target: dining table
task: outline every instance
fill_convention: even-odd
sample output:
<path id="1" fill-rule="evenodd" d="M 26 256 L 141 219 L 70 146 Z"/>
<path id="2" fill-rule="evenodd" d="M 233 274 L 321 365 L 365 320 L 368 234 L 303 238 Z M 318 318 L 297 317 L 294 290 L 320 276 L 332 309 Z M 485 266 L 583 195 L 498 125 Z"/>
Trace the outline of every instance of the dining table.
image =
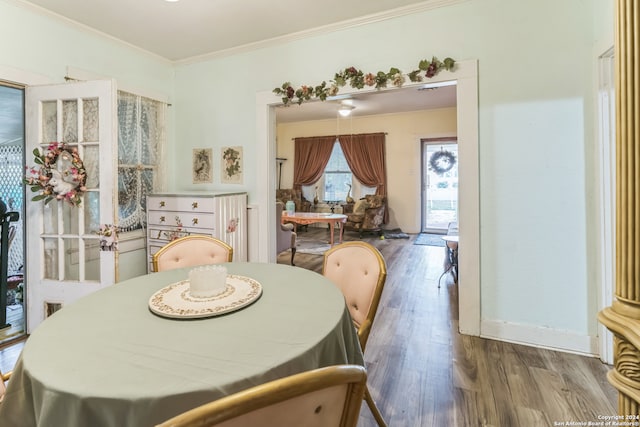
<path id="1" fill-rule="evenodd" d="M 301 372 L 325 366 L 343 364 L 364 364 L 362 351 L 342 293 L 334 284 L 320 274 L 297 267 L 271 263 L 233 262 L 223 264 L 229 275 L 259 285 L 260 293 L 256 299 L 236 309 L 208 315 L 186 317 L 152 310 L 155 296 L 188 280 L 190 268 L 177 269 L 140 276 L 104 288 L 65 306 L 46 319 L 28 338 L 15 366 L 4 400 L 0 407 L 0 426 L 135 427 L 151 426 L 192 408 L 253 386 Z"/>

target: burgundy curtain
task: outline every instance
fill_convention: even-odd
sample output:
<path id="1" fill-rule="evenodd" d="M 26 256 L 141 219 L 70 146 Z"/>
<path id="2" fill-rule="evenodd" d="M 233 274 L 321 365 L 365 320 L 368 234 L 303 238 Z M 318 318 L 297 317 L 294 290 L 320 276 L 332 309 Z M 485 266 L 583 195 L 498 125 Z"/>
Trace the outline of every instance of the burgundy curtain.
<path id="1" fill-rule="evenodd" d="M 354 176 L 364 185 L 370 187 L 376 187 L 376 195 L 387 196 L 387 178 L 385 156 L 385 133 L 373 133 L 371 134 L 340 135 L 339 140 L 347 162 Z M 388 210 L 385 206 L 385 212 L 384 223 L 388 223 Z"/>
<path id="2" fill-rule="evenodd" d="M 294 153 L 294 173 L 293 186 L 295 190 L 300 190 L 303 185 L 307 186 L 313 184 L 319 180 L 322 176 L 331 155 L 336 136 L 322 136 L 316 137 L 295 138 Z"/>

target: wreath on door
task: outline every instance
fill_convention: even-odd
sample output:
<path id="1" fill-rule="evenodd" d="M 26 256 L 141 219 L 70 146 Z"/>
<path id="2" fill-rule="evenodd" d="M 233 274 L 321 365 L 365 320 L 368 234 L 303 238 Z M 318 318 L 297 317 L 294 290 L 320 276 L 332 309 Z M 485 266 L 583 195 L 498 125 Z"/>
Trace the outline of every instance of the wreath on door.
<path id="1" fill-rule="evenodd" d="M 441 175 L 451 170 L 455 165 L 457 160 L 455 154 L 449 151 L 441 150 L 432 154 L 429 160 L 429 169 L 433 171 L 439 175 Z"/>
<path id="2" fill-rule="evenodd" d="M 27 167 L 28 174 L 25 178 L 25 183 L 31 187 L 31 191 L 37 194 L 30 200 L 35 201 L 44 200 L 45 205 L 54 200 L 63 200 L 76 207 L 82 203 L 82 196 L 86 190 L 86 170 L 76 148 L 69 148 L 63 143 L 53 142 L 47 148 L 47 152 L 42 152 L 37 148 L 33 150 L 34 162 L 40 166 Z"/>

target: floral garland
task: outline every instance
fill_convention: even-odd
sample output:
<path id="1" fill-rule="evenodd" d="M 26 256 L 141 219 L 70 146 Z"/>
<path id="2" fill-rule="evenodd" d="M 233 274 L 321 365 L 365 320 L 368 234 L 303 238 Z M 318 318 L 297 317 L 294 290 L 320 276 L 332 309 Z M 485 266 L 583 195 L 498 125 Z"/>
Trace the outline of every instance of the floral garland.
<path id="1" fill-rule="evenodd" d="M 432 154 L 429 160 L 429 168 L 439 175 L 441 175 L 447 172 L 453 168 L 456 162 L 456 158 L 455 154 L 449 151 L 441 150 Z"/>
<path id="2" fill-rule="evenodd" d="M 41 167 L 26 167 L 29 175 L 25 177 L 25 183 L 31 187 L 31 192 L 38 193 L 30 200 L 35 201 L 44 200 L 45 204 L 53 200 L 63 200 L 76 207 L 81 204 L 83 194 L 86 190 L 86 171 L 76 148 L 67 148 L 64 143 L 53 142 L 47 147 L 48 153 L 40 152 L 38 148 L 33 150 L 34 162 Z"/>
<path id="3" fill-rule="evenodd" d="M 348 84 L 355 89 L 361 89 L 367 86 L 379 89 L 385 88 L 389 83 L 396 87 L 401 87 L 405 82 L 405 75 L 397 68 L 393 67 L 386 73 L 380 70 L 376 74 L 366 73 L 353 67 L 349 67 L 335 74 L 329 85 L 324 81 L 316 86 L 302 85 L 299 89 L 294 89 L 289 81 L 272 90 L 275 94 L 282 95 L 282 101 L 286 106 L 294 102 L 300 105 L 305 101 L 315 98 L 325 101 L 330 96 L 336 96 L 341 88 Z M 420 82 L 425 78 L 432 78 L 443 69 L 450 71 L 455 67 L 455 60 L 448 57 L 441 61 L 434 57 L 430 61 L 426 60 L 419 61 L 418 69 L 407 74 L 411 82 Z"/>

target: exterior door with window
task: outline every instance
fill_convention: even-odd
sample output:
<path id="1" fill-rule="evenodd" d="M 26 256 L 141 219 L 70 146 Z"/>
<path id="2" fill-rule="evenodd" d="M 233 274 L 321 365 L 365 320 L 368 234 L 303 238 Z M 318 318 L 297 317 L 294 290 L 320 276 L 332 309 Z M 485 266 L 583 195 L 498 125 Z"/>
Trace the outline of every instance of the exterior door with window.
<path id="1" fill-rule="evenodd" d="M 423 181 L 422 185 L 423 191 L 423 209 L 422 232 L 446 233 L 449 223 L 458 222 L 458 152 L 456 140 L 443 141 L 439 139 L 435 141 L 423 140 Z"/>
<path id="2" fill-rule="evenodd" d="M 86 189 L 80 197 L 80 204 L 76 206 L 64 200 L 54 200 L 47 203 L 29 200 L 34 194 L 27 188 L 26 214 L 27 222 L 27 273 L 26 280 L 27 330 L 30 334 L 45 318 L 66 304 L 113 283 L 115 278 L 115 252 L 100 250 L 101 237 L 98 233 L 102 224 L 114 224 L 114 177 L 116 160 L 115 115 L 115 83 L 111 81 L 91 81 L 47 86 L 27 87 L 25 100 L 27 165 L 36 167 L 32 153 L 36 149 L 47 154 L 51 143 L 63 143 L 69 150 L 76 150 L 86 169 Z M 59 159 L 53 167 L 59 170 Z"/>

